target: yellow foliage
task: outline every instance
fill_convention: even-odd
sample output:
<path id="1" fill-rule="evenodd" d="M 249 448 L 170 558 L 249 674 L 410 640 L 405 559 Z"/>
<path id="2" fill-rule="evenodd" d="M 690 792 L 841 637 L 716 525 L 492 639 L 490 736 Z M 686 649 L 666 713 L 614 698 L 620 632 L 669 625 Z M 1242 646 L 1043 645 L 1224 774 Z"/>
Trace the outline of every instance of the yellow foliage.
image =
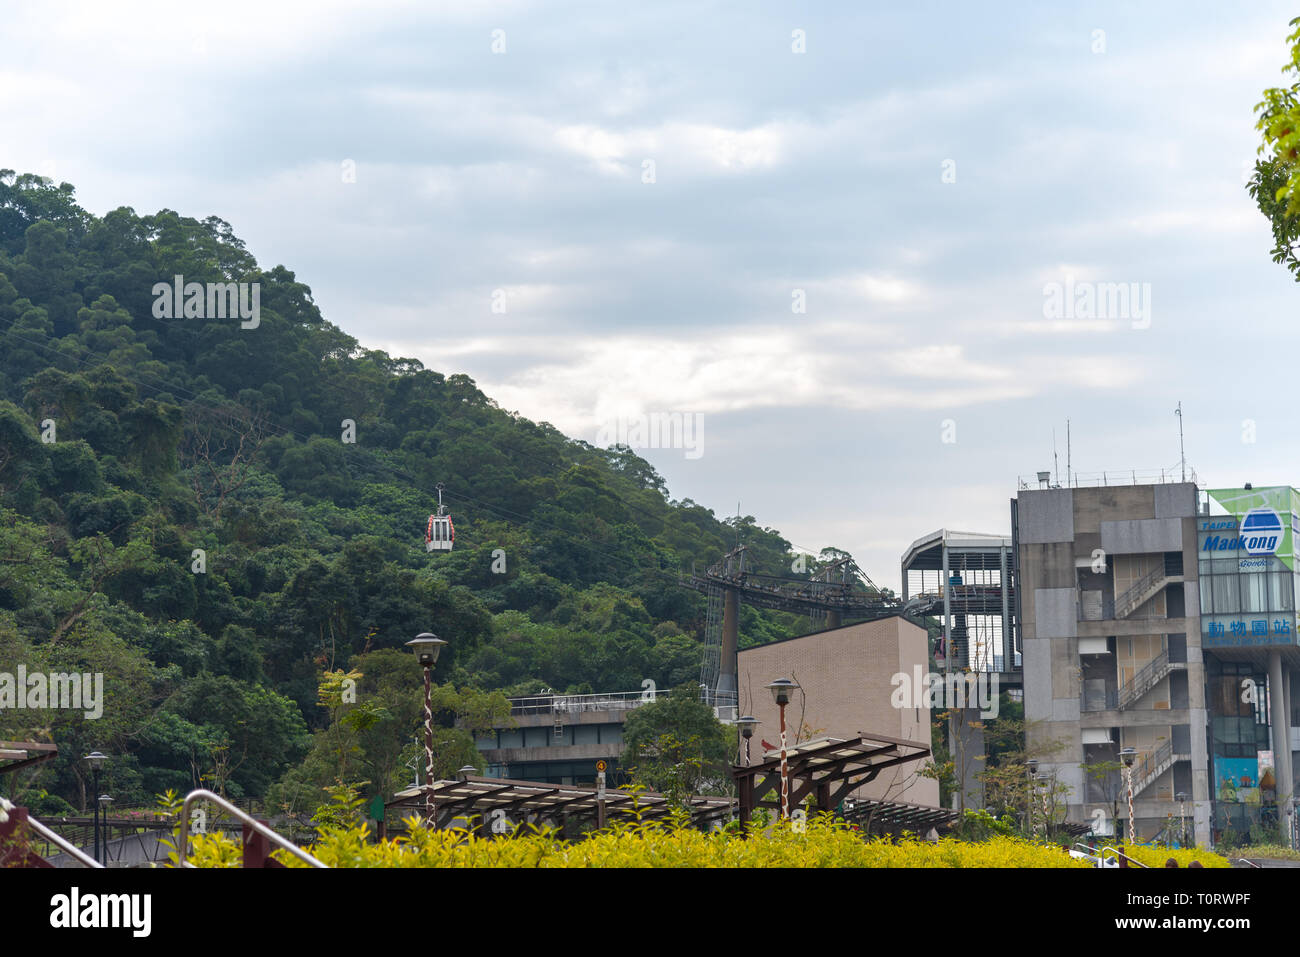
<path id="1" fill-rule="evenodd" d="M 1198 848 L 1174 849 L 1137 845 L 1123 847 L 1124 853 L 1131 858 L 1150 867 L 1163 868 L 1169 858 L 1173 858 L 1181 868 L 1187 867 L 1193 860 L 1199 860 L 1203 868 L 1228 868 L 1232 866 L 1227 859 L 1214 852 Z"/>
<path id="2" fill-rule="evenodd" d="M 486 868 L 644 867 L 735 868 L 790 867 L 1087 867 L 1088 863 L 1071 858 L 1061 847 L 1032 843 L 1018 838 L 998 837 L 976 843 L 947 839 L 934 843 L 912 840 L 895 843 L 884 840 L 865 841 L 843 823 L 823 816 L 808 820 L 804 834 L 781 822 L 764 835 L 755 831 L 749 837 L 657 823 L 618 823 L 578 841 L 563 841 L 554 830 L 520 828 L 510 837 L 484 838 L 463 829 L 431 831 L 414 818 L 408 820 L 409 834 L 371 844 L 366 827 L 328 830 L 310 852 L 330 867 L 463 867 Z M 276 857 L 289 866 L 306 866 L 279 851 Z"/>

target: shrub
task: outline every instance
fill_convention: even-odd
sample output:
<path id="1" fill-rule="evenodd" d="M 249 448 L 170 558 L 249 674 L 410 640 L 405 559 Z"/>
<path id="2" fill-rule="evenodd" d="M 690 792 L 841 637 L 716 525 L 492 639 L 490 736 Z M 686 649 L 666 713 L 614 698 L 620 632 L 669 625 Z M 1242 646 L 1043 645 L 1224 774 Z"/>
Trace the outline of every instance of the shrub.
<path id="1" fill-rule="evenodd" d="M 1214 852 L 1199 848 L 1177 849 L 1150 846 L 1137 845 L 1124 847 L 1124 852 L 1133 859 L 1149 867 L 1158 868 L 1164 867 L 1168 858 L 1173 858 L 1181 868 L 1186 867 L 1194 860 L 1198 860 L 1204 868 L 1215 868 L 1232 867 L 1227 859 Z"/>
<path id="2" fill-rule="evenodd" d="M 617 823 L 580 841 L 563 841 L 554 830 L 518 827 L 512 837 L 488 839 L 466 830 L 429 830 L 415 818 L 408 819 L 409 834 L 371 844 L 367 827 L 327 828 L 310 852 L 330 867 L 718 867 L 735 868 L 786 867 L 1088 867 L 1088 863 L 1071 858 L 1061 848 L 1001 835 L 978 843 L 947 838 L 934 843 L 911 840 L 893 843 L 883 839 L 864 841 L 844 823 L 824 815 L 808 820 L 802 833 L 781 822 L 764 834 L 752 827 L 747 838 L 723 831 L 700 832 L 678 820 L 665 823 Z M 306 866 L 289 855 L 276 851 L 278 859 L 290 867 Z"/>

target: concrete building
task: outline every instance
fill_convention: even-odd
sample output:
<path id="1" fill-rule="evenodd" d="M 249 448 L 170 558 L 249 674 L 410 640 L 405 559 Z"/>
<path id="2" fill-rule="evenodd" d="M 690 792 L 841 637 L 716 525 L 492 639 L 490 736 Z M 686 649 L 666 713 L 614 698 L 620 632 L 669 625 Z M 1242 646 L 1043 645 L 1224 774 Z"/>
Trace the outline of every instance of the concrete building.
<path id="1" fill-rule="evenodd" d="M 913 698 L 910 707 L 895 707 L 898 674 L 912 680 L 916 674 L 929 671 L 926 631 L 898 616 L 854 624 L 739 650 L 738 654 L 739 709 L 761 721 L 752 738 L 752 761 L 770 755 L 763 742 L 779 748 L 779 711 L 765 685 L 778 678 L 793 678 L 803 690 L 786 709 L 789 743 L 802 731 L 802 739 L 827 736 L 848 739 L 875 732 L 931 746 L 930 711 L 926 700 Z M 937 779 L 917 777 L 918 763 L 887 771 L 855 793 L 855 797 L 938 806 L 939 793 Z"/>
<path id="2" fill-rule="evenodd" d="M 1191 482 L 1150 485 L 1022 489 L 1012 502 L 1028 745 L 1039 754 L 1040 772 L 1069 787 L 1068 818 L 1099 823 L 1098 833 L 1114 833 L 1113 817 L 1128 818 L 1122 774 L 1093 775 L 1086 768 L 1117 760 L 1120 748 L 1134 748 L 1133 803 L 1137 837 L 1147 841 L 1185 812 L 1197 841 L 1204 844 L 1276 816 L 1279 798 L 1284 813 L 1293 793 L 1291 682 L 1297 661 L 1293 526 L 1300 527 L 1300 495 L 1289 488 L 1216 490 L 1201 494 Z"/>
<path id="3" fill-rule="evenodd" d="M 492 731 L 478 735 L 475 744 L 488 763 L 484 776 L 569 785 L 593 785 L 596 780 L 596 761 L 604 759 L 608 765 L 607 780 L 613 787 L 622 781 L 617 765 L 623 752 L 623 725 L 629 712 L 654 699 L 654 691 L 577 695 L 549 695 L 511 699 L 511 721 L 501 723 Z"/>

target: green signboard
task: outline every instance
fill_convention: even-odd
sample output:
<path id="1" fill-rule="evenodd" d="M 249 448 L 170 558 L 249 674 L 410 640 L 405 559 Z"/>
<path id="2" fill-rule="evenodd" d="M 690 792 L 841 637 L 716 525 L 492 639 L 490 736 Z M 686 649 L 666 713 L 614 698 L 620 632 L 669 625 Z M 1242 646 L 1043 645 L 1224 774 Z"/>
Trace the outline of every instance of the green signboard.
<path id="1" fill-rule="evenodd" d="M 1293 528 L 1300 510 L 1300 494 L 1288 485 L 1247 489 L 1210 489 L 1207 494 L 1236 519 L 1232 527 L 1216 528 L 1213 518 L 1201 517 L 1200 557 L 1238 557 L 1244 560 L 1255 559 L 1263 568 L 1271 555 L 1293 572 L 1296 566 L 1295 539 Z"/>

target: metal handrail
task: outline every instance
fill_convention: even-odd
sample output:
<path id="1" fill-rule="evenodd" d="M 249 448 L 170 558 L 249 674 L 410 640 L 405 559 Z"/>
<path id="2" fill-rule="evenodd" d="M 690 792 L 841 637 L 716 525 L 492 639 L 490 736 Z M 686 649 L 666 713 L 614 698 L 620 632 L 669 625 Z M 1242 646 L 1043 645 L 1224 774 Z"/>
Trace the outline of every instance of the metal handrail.
<path id="1" fill-rule="evenodd" d="M 1128 683 L 1119 687 L 1119 707 L 1123 708 L 1139 699 L 1164 676 L 1164 669 L 1170 665 L 1167 649 L 1165 649 L 1134 675 Z"/>
<path id="2" fill-rule="evenodd" d="M 1143 755 L 1142 761 L 1139 767 L 1141 774 L 1137 779 L 1134 789 L 1135 794 L 1143 790 L 1151 784 L 1161 771 L 1161 767 L 1165 761 L 1174 758 L 1172 738 L 1153 751 Z"/>
<path id="3" fill-rule="evenodd" d="M 38 834 L 47 841 L 57 846 L 64 852 L 87 868 L 104 869 L 104 866 L 37 820 L 33 818 L 29 814 L 25 822 Z"/>
<path id="4" fill-rule="evenodd" d="M 242 811 L 235 805 L 211 791 L 204 789 L 198 789 L 187 795 L 182 806 L 178 850 L 178 859 L 182 867 L 194 867 L 187 862 L 189 837 L 189 814 L 192 803 L 196 800 L 206 800 L 229 813 L 256 832 L 310 865 L 319 868 L 328 868 L 328 866 L 292 843 L 268 827 Z"/>
<path id="5" fill-rule="evenodd" d="M 1130 612 L 1135 610 L 1149 598 L 1136 603 L 1129 607 L 1135 596 L 1139 595 L 1161 578 L 1169 578 L 1162 562 L 1139 579 L 1136 583 L 1115 599 L 1115 608 L 1117 617 L 1127 617 Z M 1125 609 L 1121 615 L 1120 609 Z"/>
<path id="6" fill-rule="evenodd" d="M 1104 854 L 1106 851 L 1110 851 L 1116 855 L 1140 867 L 1149 869 L 1151 867 L 1132 858 L 1116 848 L 1111 846 L 1104 846 L 1098 849 L 1097 854 L 1099 855 Z"/>
<path id="7" fill-rule="evenodd" d="M 584 694 L 555 694 L 510 698 L 511 715 L 557 714 L 561 715 L 595 711 L 618 711 L 633 710 L 667 696 L 667 691 L 652 694 L 642 691 Z M 720 692 L 701 690 L 700 700 L 711 706 L 733 706 L 737 704 L 736 692 Z"/>

